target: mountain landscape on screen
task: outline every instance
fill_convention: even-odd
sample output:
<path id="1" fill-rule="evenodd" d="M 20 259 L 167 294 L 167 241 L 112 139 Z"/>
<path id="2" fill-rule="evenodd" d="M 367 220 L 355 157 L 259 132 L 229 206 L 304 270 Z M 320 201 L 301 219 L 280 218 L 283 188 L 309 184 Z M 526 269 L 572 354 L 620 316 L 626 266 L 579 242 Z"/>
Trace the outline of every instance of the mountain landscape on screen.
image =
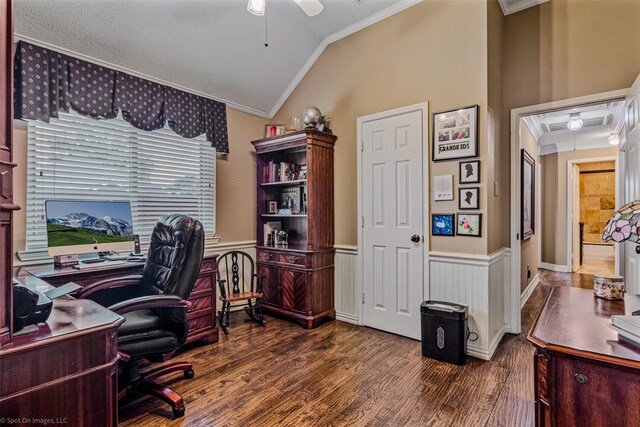
<path id="1" fill-rule="evenodd" d="M 63 216 L 51 217 L 47 218 L 47 226 L 48 242 L 49 246 L 81 245 L 85 244 L 106 243 L 129 241 L 133 239 L 133 227 L 128 221 L 108 216 L 104 216 L 99 218 L 85 213 L 70 213 Z"/>

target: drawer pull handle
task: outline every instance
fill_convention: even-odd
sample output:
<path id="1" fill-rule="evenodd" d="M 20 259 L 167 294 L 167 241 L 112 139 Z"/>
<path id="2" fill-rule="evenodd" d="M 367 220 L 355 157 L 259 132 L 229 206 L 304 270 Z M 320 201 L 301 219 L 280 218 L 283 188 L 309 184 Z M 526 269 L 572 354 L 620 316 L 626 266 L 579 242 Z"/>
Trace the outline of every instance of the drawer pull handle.
<path id="1" fill-rule="evenodd" d="M 272 258 L 272 254 L 270 253 L 268 254 L 266 254 L 266 259 L 269 260 Z"/>
<path id="2" fill-rule="evenodd" d="M 587 383 L 588 380 L 586 375 L 582 374 L 575 374 L 575 378 L 576 380 L 579 384 L 583 384 Z"/>
<path id="3" fill-rule="evenodd" d="M 290 257 L 289 260 L 290 263 L 296 263 L 298 261 L 298 257 Z"/>

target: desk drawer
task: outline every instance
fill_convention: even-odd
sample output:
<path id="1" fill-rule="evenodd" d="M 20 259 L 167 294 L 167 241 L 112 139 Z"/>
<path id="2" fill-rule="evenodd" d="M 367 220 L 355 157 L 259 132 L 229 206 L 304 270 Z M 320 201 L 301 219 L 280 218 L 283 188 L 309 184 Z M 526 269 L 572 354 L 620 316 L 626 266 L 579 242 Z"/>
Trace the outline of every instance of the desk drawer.
<path id="1" fill-rule="evenodd" d="M 213 280 L 213 276 L 211 275 L 203 275 L 205 276 L 200 276 L 197 278 L 191 293 L 193 294 L 197 292 L 212 289 L 214 285 Z"/>
<path id="2" fill-rule="evenodd" d="M 296 253 L 283 253 L 275 251 L 270 251 L 258 250 L 257 257 L 258 261 L 271 262 L 286 264 L 294 266 L 298 266 L 305 267 L 307 264 L 307 258 L 305 255 Z"/>
<path id="3" fill-rule="evenodd" d="M 212 297 L 211 293 L 204 296 L 194 298 L 192 297 L 188 299 L 191 303 L 191 307 L 187 308 L 187 313 L 191 313 L 197 311 L 205 309 L 211 309 L 212 305 Z"/>
<path id="4" fill-rule="evenodd" d="M 213 316 L 213 312 L 210 310 L 206 310 L 204 315 L 200 315 L 199 316 L 200 312 L 195 312 L 188 316 L 188 334 L 192 334 L 196 333 L 200 330 L 213 327 L 215 326 Z M 191 317 L 192 314 L 195 317 Z"/>

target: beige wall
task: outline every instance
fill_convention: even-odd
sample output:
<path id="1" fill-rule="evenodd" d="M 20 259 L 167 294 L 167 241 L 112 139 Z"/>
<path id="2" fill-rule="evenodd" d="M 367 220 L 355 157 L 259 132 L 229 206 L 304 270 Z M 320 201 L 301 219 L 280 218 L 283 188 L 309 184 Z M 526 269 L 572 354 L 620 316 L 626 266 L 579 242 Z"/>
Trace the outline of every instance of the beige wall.
<path id="1" fill-rule="evenodd" d="M 357 245 L 356 120 L 359 117 L 428 100 L 430 113 L 476 104 L 480 104 L 480 152 L 483 166 L 487 165 L 487 5 L 483 1 L 426 1 L 328 46 L 274 118 L 274 122 L 286 123 L 290 115 L 300 115 L 305 106 L 314 105 L 330 113 L 334 133 L 338 136 L 335 155 L 336 244 Z M 459 237 L 455 238 L 431 237 L 431 250 L 485 254 L 487 250 L 487 234 L 485 213 L 482 238 Z M 458 161 L 430 164 L 431 175 L 454 174 L 457 183 Z M 431 203 L 433 212 L 457 212 L 457 201 Z M 486 214 L 487 168 L 482 167 L 481 206 Z"/>
<path id="2" fill-rule="evenodd" d="M 534 217 L 536 221 L 534 224 L 534 234 L 526 240 L 521 240 L 521 255 L 520 284 L 521 292 L 525 290 L 528 285 L 535 277 L 538 272 L 540 257 L 538 246 L 541 236 L 541 229 L 540 224 L 536 222 L 540 216 L 534 213 Z M 537 154 L 538 150 L 538 145 L 536 140 L 524 122 L 520 120 L 520 128 L 521 146 L 536 160 L 536 164 L 541 163 Z M 531 270 L 531 278 L 527 278 L 527 265 Z"/>
<path id="3" fill-rule="evenodd" d="M 542 261 L 548 263 L 559 265 L 568 265 L 567 254 L 567 160 L 583 160 L 592 161 L 601 159 L 605 157 L 618 157 L 617 148 L 608 148 L 565 152 L 550 154 L 543 156 L 542 205 L 542 232 Z"/>
<path id="4" fill-rule="evenodd" d="M 504 111 L 508 120 L 511 109 L 526 106 L 630 87 L 640 72 L 640 1 L 630 0 L 552 0 L 541 5 L 505 16 L 504 56 Z M 509 202 L 510 181 L 508 173 L 510 166 L 509 150 L 504 152 L 502 190 L 507 196 L 503 209 L 505 220 L 509 220 Z M 510 136 L 510 126 L 507 121 L 503 127 L 503 139 L 508 140 Z M 556 258 L 550 255 L 556 251 L 547 247 L 547 260 Z M 509 246 L 509 236 L 507 232 L 503 236 L 504 245 Z M 510 149 L 507 143 L 505 150 Z"/>
<path id="5" fill-rule="evenodd" d="M 230 154 L 226 156 L 218 156 L 216 177 L 217 183 L 216 219 L 217 225 L 216 235 L 220 237 L 222 243 L 256 240 L 255 216 L 256 212 L 256 184 L 255 153 L 249 141 L 263 137 L 266 120 L 227 108 Z M 25 122 L 14 121 L 14 160 L 18 165 L 14 170 L 14 201 L 24 208 L 15 213 L 14 230 L 14 251 L 22 251 L 25 247 L 27 159 L 27 128 Z M 18 262 L 16 257 L 13 262 Z"/>

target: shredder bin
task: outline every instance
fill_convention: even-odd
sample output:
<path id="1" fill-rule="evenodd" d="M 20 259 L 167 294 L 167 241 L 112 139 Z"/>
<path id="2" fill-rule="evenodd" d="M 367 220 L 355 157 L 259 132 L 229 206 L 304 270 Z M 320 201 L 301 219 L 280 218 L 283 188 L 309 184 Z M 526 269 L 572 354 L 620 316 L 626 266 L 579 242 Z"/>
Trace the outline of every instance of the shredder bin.
<path id="1" fill-rule="evenodd" d="M 468 310 L 467 306 L 448 302 L 436 301 L 426 301 L 421 304 L 421 323 L 422 355 L 444 362 L 461 365 L 466 363 Z"/>

